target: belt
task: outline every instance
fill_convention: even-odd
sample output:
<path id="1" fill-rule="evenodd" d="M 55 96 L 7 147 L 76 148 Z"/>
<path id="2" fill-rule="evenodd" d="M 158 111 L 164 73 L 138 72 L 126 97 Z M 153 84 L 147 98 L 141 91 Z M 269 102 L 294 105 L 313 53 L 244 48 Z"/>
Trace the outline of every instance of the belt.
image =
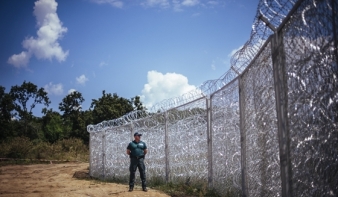
<path id="1" fill-rule="evenodd" d="M 144 155 L 140 156 L 130 156 L 130 158 L 134 158 L 139 159 L 144 158 Z"/>

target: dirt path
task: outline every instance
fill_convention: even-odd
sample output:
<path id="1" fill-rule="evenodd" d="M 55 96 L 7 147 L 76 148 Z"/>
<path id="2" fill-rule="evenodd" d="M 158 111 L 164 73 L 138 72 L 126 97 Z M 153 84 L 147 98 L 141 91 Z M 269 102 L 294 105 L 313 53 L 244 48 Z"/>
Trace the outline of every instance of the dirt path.
<path id="1" fill-rule="evenodd" d="M 109 196 L 130 197 L 168 197 L 168 195 L 158 191 L 150 189 L 146 192 L 142 192 L 141 187 L 135 187 L 134 192 L 128 192 L 128 186 L 126 185 L 110 183 L 104 183 L 94 180 L 81 180 L 72 177 L 75 176 L 87 175 L 89 163 L 67 163 L 65 164 L 48 164 L 26 165 L 16 165 L 0 167 L 0 196 L 9 197 L 18 197 L 22 196 L 29 197 L 67 197 L 65 196 L 78 197 L 83 196 L 88 197 L 92 197 L 96 196 L 101 197 Z"/>

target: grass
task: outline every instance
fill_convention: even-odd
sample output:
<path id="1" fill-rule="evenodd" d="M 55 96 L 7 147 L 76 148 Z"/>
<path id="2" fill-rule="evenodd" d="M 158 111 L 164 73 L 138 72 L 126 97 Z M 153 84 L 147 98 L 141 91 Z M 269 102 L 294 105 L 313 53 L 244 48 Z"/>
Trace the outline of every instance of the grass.
<path id="1" fill-rule="evenodd" d="M 148 188 L 155 189 L 159 191 L 161 191 L 173 197 L 230 197 L 233 195 L 225 194 L 227 195 L 222 195 L 218 193 L 215 189 L 208 189 L 208 185 L 206 181 L 200 180 L 190 181 L 190 177 L 184 180 L 177 180 L 166 183 L 166 181 L 161 177 L 151 177 L 148 181 L 147 179 L 147 184 Z M 115 178 L 105 180 L 101 180 L 102 183 L 111 182 L 111 183 L 124 184 L 128 184 L 128 177 L 113 177 Z M 136 185 L 141 185 L 137 179 Z M 100 180 L 96 179 L 95 178 L 96 182 L 100 182 Z"/>
<path id="2" fill-rule="evenodd" d="M 177 182 L 167 182 L 169 183 L 164 183 L 164 184 L 153 187 L 152 188 L 162 191 L 167 194 L 174 197 L 202 197 L 206 196 L 213 197 L 220 197 L 222 196 L 215 191 L 215 190 L 207 188 L 207 184 L 201 184 L 199 183 L 187 185 L 188 184 Z"/>

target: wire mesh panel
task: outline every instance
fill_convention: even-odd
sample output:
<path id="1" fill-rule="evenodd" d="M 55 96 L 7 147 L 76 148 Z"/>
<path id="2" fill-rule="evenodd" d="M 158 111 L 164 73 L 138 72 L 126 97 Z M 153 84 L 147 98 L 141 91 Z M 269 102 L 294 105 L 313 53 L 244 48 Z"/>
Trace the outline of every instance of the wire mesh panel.
<path id="1" fill-rule="evenodd" d="M 112 128 L 107 128 L 104 132 L 105 138 L 104 145 L 105 159 L 104 163 L 105 173 L 105 179 L 111 179 L 116 178 L 128 180 L 127 179 L 129 176 L 129 158 L 126 153 L 126 149 L 128 144 L 131 140 L 131 124 Z"/>
<path id="2" fill-rule="evenodd" d="M 90 152 L 90 176 L 94 177 L 98 177 L 102 178 L 103 176 L 103 155 L 102 136 L 102 132 L 93 132 L 91 133 L 90 134 L 90 148 L 89 146 Z"/>
<path id="3" fill-rule="evenodd" d="M 207 122 L 206 117 L 206 100 L 202 98 L 177 108 L 167 111 L 169 146 L 169 156 L 170 174 L 171 180 L 183 180 L 179 178 L 184 178 L 184 181 L 197 180 L 207 180 L 208 171 L 207 150 L 207 139 L 206 126 Z"/>
<path id="4" fill-rule="evenodd" d="M 335 33 L 338 29 L 337 22 L 337 1 L 325 0 L 320 1 L 310 0 L 305 0 L 301 5 L 284 29 L 284 40 L 286 55 L 286 61 L 288 77 L 288 107 L 290 135 L 290 139 L 292 170 L 293 196 L 338 196 L 338 89 L 337 40 Z"/>
<path id="5" fill-rule="evenodd" d="M 143 134 L 142 139 L 146 144 L 148 149 L 148 152 L 145 158 L 146 171 L 146 175 L 148 180 L 152 179 L 153 177 L 165 179 L 164 178 L 166 175 L 165 149 L 165 125 L 164 116 L 162 112 L 161 114 L 157 114 L 152 116 L 151 118 L 147 118 L 143 121 L 137 121 L 134 125 L 134 131 L 139 132 Z"/>
<path id="6" fill-rule="evenodd" d="M 212 117 L 213 141 L 212 145 L 213 153 L 213 186 L 221 193 L 231 192 L 232 196 L 241 196 L 241 155 L 239 119 L 239 93 L 238 80 L 235 80 L 224 88 L 212 95 Z"/>
<path id="7" fill-rule="evenodd" d="M 246 178 L 249 196 L 280 196 L 281 194 L 280 170 L 279 161 L 279 150 L 277 132 L 277 124 L 275 96 L 272 63 L 270 45 L 269 43 L 250 66 L 241 79 L 241 88 L 243 92 L 244 127 L 244 131 L 246 134 L 246 161 L 247 173 Z"/>
<path id="8" fill-rule="evenodd" d="M 145 118 L 141 120 L 122 126 L 107 131 L 107 136 L 106 147 L 107 154 L 105 162 L 106 168 L 106 178 L 116 178 L 123 179 L 127 180 L 129 176 L 129 165 L 130 163 L 129 158 L 126 154 L 126 149 L 128 145 L 133 139 L 133 133 L 138 132 L 143 134 L 141 140 L 147 144 L 148 152 L 145 158 L 146 172 L 148 180 L 155 176 L 156 177 L 165 177 L 165 169 L 164 136 L 164 121 L 163 114 L 156 114 L 151 117 Z M 138 181 L 138 177 L 138 173 L 136 173 L 136 181 Z M 107 153 L 111 151 L 111 154 Z"/>

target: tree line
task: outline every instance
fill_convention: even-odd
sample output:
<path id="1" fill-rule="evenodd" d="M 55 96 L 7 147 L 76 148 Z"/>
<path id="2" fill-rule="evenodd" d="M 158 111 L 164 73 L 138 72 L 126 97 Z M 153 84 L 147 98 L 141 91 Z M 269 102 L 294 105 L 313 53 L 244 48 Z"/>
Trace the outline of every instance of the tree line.
<path id="1" fill-rule="evenodd" d="M 51 102 L 46 91 L 33 83 L 24 81 L 21 85 L 12 86 L 7 93 L 5 87 L 0 85 L 0 143 L 6 141 L 10 140 L 16 137 L 25 137 L 33 141 L 53 143 L 65 139 L 75 138 L 83 140 L 85 144 L 89 144 L 89 134 L 87 131 L 86 126 L 90 124 L 96 124 L 106 120 L 116 119 L 134 110 L 146 110 L 140 100 L 139 95 L 129 99 L 121 97 L 116 94 L 107 93 L 104 89 L 100 98 L 96 99 L 92 99 L 90 108 L 86 110 L 82 109 L 82 104 L 85 100 L 80 92 L 75 91 L 65 96 L 59 104 L 59 112 L 47 107 L 51 104 Z M 33 109 L 38 105 L 43 105 L 42 117 L 38 117 L 33 114 Z"/>

